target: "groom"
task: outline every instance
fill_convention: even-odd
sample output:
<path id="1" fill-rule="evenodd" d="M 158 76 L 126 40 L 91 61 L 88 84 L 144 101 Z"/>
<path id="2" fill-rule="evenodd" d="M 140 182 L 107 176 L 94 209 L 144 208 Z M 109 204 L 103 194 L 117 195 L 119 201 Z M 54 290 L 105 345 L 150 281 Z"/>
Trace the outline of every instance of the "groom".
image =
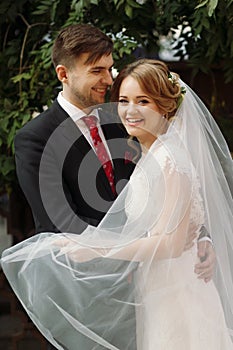
<path id="1" fill-rule="evenodd" d="M 128 159 L 133 150 L 128 148 L 126 132 L 122 128 L 114 112 L 101 106 L 105 101 L 105 96 L 109 87 L 112 83 L 112 76 L 111 71 L 114 63 L 112 56 L 113 44 L 110 38 L 93 26 L 82 24 L 68 26 L 60 32 L 53 46 L 52 57 L 58 79 L 62 85 L 62 90 L 49 108 L 27 124 L 16 134 L 15 141 L 16 166 L 19 182 L 31 207 L 35 223 L 36 233 L 47 231 L 54 232 L 71 232 L 79 234 L 85 229 L 88 224 L 97 226 L 129 178 L 134 168 L 134 164 Z M 214 251 L 210 243 L 206 241 L 199 243 L 199 255 L 205 257 L 202 262 L 195 267 L 198 276 L 208 281 L 212 277 L 215 257 Z M 116 334 L 115 338 L 110 341 L 121 349 L 125 349 L 120 336 Z M 88 340 L 84 339 L 80 349 L 92 349 Z M 107 160 L 107 167 L 101 166 L 104 156 Z M 187 250 L 192 244 L 192 237 L 186 244 Z M 130 350 L 135 350 L 136 346 L 133 341 Z M 88 122 L 84 117 L 91 114 Z M 101 150 L 97 147 L 101 143 Z M 127 287 L 130 291 L 130 282 Z M 135 313 L 131 308 L 130 313 Z M 96 105 L 94 109 L 90 107 Z"/>

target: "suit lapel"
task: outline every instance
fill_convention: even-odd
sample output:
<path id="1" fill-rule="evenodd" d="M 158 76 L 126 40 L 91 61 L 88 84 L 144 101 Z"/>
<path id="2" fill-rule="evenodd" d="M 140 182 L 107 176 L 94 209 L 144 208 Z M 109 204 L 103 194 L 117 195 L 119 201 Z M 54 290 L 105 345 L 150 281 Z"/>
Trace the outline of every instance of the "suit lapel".
<path id="1" fill-rule="evenodd" d="M 100 191 L 104 198 L 110 198 L 110 200 L 113 200 L 113 194 L 107 178 L 98 158 L 90 145 L 84 136 L 74 122 L 69 116 L 58 126 L 63 137 L 63 141 L 60 142 L 66 145 L 66 149 L 70 148 L 70 152 L 74 152 L 80 155 L 79 157 L 80 161 L 83 161 L 85 157 L 89 157 L 90 168 L 86 170 L 91 171 L 98 171 L 96 175 L 96 179 L 97 185 Z"/>

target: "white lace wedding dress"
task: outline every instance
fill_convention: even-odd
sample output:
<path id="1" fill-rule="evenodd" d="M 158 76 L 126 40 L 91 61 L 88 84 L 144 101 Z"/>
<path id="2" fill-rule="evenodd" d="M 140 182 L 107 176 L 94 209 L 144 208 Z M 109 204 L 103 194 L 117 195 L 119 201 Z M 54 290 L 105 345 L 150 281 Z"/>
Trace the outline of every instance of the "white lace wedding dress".
<path id="1" fill-rule="evenodd" d="M 219 295 L 212 280 L 207 284 L 194 273 L 194 266 L 197 262 L 197 249 L 196 245 L 191 249 L 184 252 L 180 257 L 166 260 L 155 261 L 151 263 L 149 268 L 142 263 L 136 274 L 136 282 L 138 286 L 137 329 L 137 350 L 233 350 L 233 344 L 229 336 Z M 190 192 L 190 205 L 189 226 L 198 231 L 204 222 L 204 212 L 203 205 L 199 190 L 198 180 L 191 175 L 190 163 L 185 154 L 172 144 L 172 156 L 168 149 L 162 145 L 155 150 L 154 156 L 158 165 L 162 169 L 169 202 L 174 210 L 180 201 L 186 202 L 189 198 L 185 192 Z M 143 201 L 147 201 L 146 181 L 145 174 L 139 167 L 135 172 L 130 180 L 132 189 L 131 206 L 129 204 L 127 213 L 129 217 L 138 216 L 138 211 L 142 206 Z M 162 232 L 164 222 L 157 222 L 158 231 Z M 152 174 L 158 169 L 150 169 Z M 177 188 L 182 185 L 177 196 Z M 191 192 L 187 189 L 191 185 Z M 181 182 L 178 184 L 178 177 Z M 163 221 L 163 214 L 160 219 Z M 172 198 L 175 194 L 177 198 Z M 166 206 L 166 197 L 164 201 Z"/>

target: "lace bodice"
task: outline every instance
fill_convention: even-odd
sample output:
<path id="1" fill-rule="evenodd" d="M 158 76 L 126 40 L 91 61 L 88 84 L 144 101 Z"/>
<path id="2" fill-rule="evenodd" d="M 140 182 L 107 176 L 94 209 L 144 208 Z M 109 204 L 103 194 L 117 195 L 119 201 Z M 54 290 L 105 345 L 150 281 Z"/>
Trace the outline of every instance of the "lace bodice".
<path id="1" fill-rule="evenodd" d="M 175 211 L 177 207 L 177 216 L 182 216 L 182 210 L 186 210 L 188 204 L 190 201 L 190 224 L 198 230 L 204 223 L 204 210 L 203 203 L 200 191 L 200 185 L 198 178 L 187 153 L 177 145 L 167 143 L 157 147 L 151 155 L 143 155 L 130 179 L 130 189 L 127 198 L 126 212 L 129 219 L 134 219 L 141 215 L 143 209 L 154 211 L 155 208 L 155 215 L 159 215 L 162 210 L 167 210 L 163 206 L 163 201 L 165 204 L 168 197 L 170 202 L 175 202 L 171 212 L 173 216 L 175 221 Z M 179 186 L 179 192 L 173 190 Z M 176 198 L 172 198 L 176 194 Z"/>

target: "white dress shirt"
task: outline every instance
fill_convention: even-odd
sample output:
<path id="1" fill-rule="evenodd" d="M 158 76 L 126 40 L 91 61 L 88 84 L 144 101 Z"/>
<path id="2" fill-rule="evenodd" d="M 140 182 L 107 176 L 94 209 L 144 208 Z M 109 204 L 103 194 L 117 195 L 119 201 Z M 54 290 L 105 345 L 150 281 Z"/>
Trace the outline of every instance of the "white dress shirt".
<path id="1" fill-rule="evenodd" d="M 62 94 L 61 90 L 58 95 L 57 100 L 59 104 L 68 114 L 80 130 L 82 134 L 83 134 L 95 152 L 93 141 L 91 137 L 90 132 L 87 126 L 83 120 L 81 118 L 87 115 L 86 113 L 71 103 L 67 100 L 66 100 Z M 97 108 L 92 110 L 91 115 L 95 115 L 97 119 L 97 127 L 101 138 L 109 155 L 110 159 L 112 159 L 111 156 L 107 143 L 100 124 L 100 120 L 98 110 Z"/>

